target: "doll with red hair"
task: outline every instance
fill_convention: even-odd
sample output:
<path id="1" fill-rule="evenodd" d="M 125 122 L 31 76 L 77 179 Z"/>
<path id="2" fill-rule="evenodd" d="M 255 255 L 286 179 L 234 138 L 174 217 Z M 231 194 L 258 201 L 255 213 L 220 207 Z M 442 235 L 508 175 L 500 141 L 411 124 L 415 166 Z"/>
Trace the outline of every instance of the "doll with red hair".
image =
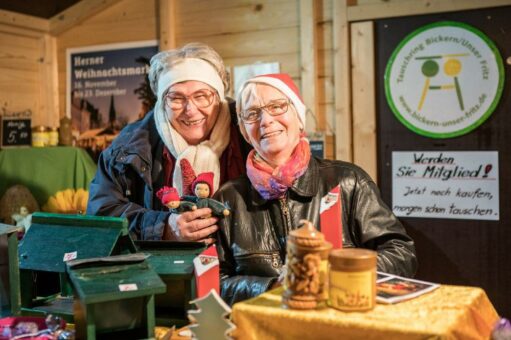
<path id="1" fill-rule="evenodd" d="M 161 200 L 162 204 L 169 208 L 169 211 L 176 213 L 181 213 L 186 211 L 195 210 L 197 209 L 197 206 L 193 203 L 189 201 L 182 201 L 180 198 L 176 188 L 165 186 L 156 192 L 156 196 Z"/>

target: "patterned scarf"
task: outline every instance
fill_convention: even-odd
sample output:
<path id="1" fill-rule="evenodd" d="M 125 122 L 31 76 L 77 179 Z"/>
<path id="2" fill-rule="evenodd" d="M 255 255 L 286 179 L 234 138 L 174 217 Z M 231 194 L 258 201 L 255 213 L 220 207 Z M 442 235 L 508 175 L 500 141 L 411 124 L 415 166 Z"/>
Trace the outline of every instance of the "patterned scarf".
<path id="1" fill-rule="evenodd" d="M 307 169 L 311 155 L 308 140 L 305 138 L 301 138 L 289 159 L 283 165 L 273 168 L 252 150 L 249 154 L 247 160 L 247 175 L 251 183 L 263 198 L 267 200 L 280 198 L 285 195 L 288 189 L 292 186 L 296 179 L 303 175 Z"/>

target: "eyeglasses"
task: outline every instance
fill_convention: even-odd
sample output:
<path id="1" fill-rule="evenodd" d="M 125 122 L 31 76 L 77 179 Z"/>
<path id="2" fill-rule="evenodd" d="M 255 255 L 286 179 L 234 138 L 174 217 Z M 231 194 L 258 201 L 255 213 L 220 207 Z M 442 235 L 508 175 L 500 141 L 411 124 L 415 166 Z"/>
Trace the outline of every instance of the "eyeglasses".
<path id="1" fill-rule="evenodd" d="M 172 110 L 177 111 L 183 110 L 187 105 L 189 100 L 191 100 L 197 108 L 207 108 L 213 103 L 214 99 L 215 93 L 209 90 L 203 89 L 195 92 L 188 96 L 182 94 L 177 92 L 170 92 L 166 95 L 165 99 L 167 104 Z"/>
<path id="2" fill-rule="evenodd" d="M 253 107 L 241 112 L 240 116 L 243 121 L 250 124 L 254 123 L 260 120 L 262 115 L 263 110 L 267 112 L 272 116 L 278 116 L 283 114 L 288 111 L 289 103 L 289 99 L 278 99 L 270 101 L 270 103 L 264 106 L 258 107 Z"/>

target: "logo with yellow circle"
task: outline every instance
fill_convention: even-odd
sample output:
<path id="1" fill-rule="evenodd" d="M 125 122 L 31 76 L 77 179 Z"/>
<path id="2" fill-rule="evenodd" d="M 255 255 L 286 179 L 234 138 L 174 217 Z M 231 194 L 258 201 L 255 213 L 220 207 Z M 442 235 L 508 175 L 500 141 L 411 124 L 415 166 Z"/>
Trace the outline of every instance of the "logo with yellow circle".
<path id="1" fill-rule="evenodd" d="M 434 138 L 448 138 L 463 135 L 473 130 L 483 123 L 495 109 L 502 94 L 504 82 L 504 69 L 502 59 L 495 45 L 484 33 L 469 25 L 457 22 L 439 22 L 424 26 L 411 33 L 398 45 L 388 62 L 385 73 L 385 94 L 390 107 L 399 121 L 418 134 Z"/>

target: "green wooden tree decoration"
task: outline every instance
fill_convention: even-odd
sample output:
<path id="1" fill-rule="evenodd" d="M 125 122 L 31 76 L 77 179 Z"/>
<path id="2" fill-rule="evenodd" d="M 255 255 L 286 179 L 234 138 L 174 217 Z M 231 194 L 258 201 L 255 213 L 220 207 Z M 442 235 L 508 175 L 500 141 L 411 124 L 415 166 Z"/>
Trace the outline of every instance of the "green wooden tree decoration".
<path id="1" fill-rule="evenodd" d="M 189 326 L 194 335 L 193 339 L 205 340 L 203 339 L 214 340 L 221 340 L 230 339 L 229 334 L 234 330 L 235 325 L 229 321 L 229 314 L 231 313 L 231 309 L 222 299 L 213 288 L 206 296 L 190 301 L 193 303 L 200 309 L 196 310 L 191 310 L 188 312 L 188 316 L 192 324 Z"/>

